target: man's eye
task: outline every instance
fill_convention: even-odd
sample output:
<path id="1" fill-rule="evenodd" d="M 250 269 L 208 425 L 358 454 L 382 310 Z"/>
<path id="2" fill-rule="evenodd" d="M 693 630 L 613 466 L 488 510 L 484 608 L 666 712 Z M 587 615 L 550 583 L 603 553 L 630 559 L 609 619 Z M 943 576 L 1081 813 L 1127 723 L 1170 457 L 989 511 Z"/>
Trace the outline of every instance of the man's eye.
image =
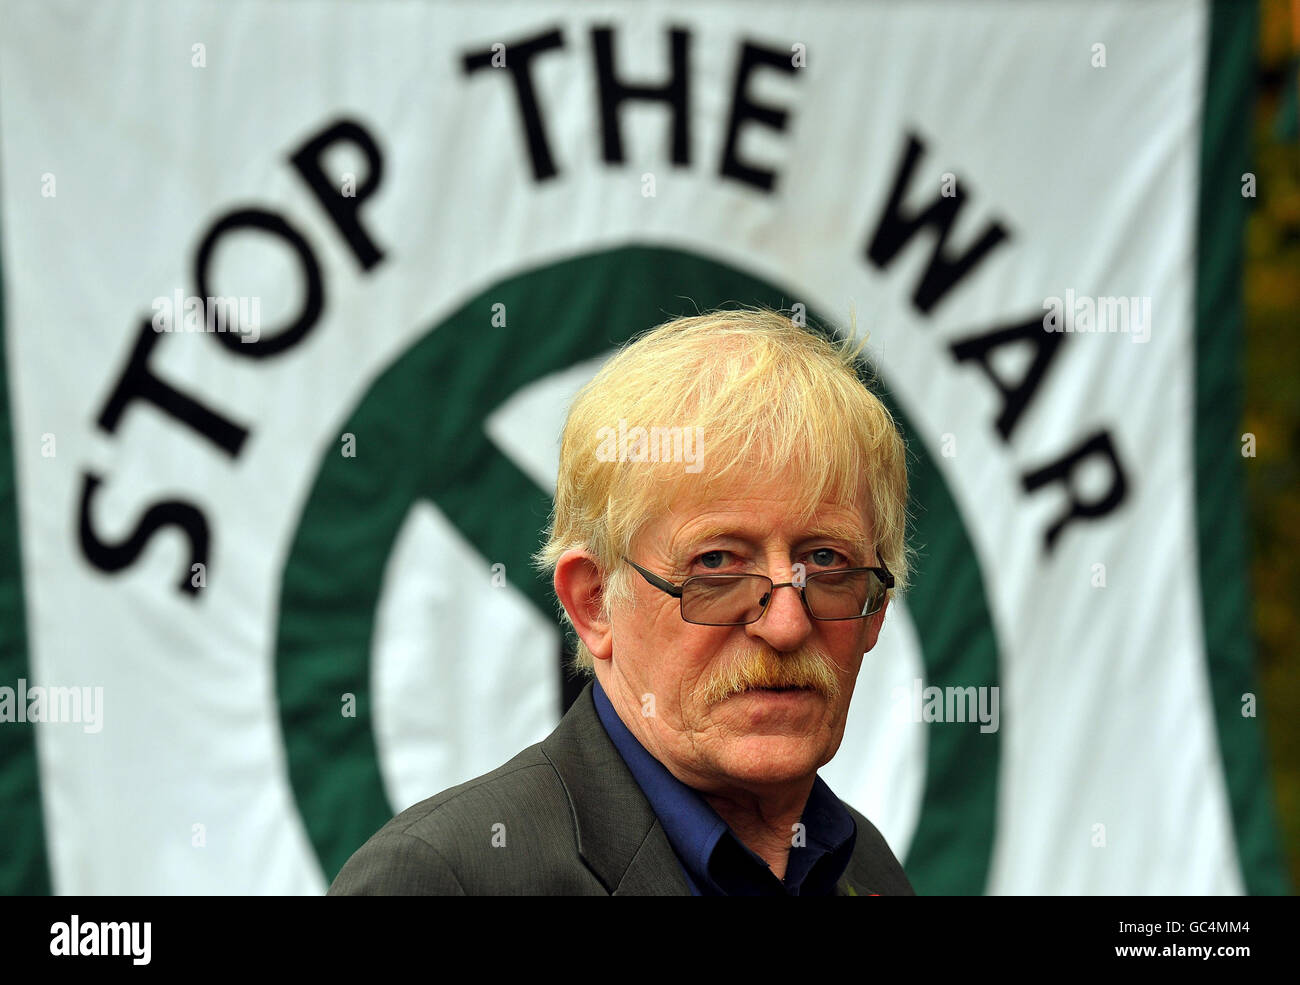
<path id="1" fill-rule="evenodd" d="M 811 551 L 808 555 L 814 566 L 829 568 L 846 566 L 847 559 L 837 551 L 829 548 L 822 548 Z"/>
<path id="2" fill-rule="evenodd" d="M 730 556 L 730 552 L 719 550 L 712 550 L 699 555 L 696 562 L 703 567 L 714 569 L 724 567 L 726 562 L 726 558 Z"/>

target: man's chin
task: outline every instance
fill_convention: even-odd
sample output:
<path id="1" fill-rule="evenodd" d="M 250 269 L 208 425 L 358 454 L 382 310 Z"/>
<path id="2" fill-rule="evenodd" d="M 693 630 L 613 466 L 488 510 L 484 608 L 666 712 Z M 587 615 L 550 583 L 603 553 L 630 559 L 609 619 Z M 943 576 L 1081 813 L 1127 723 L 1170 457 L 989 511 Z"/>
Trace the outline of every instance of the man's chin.
<path id="1" fill-rule="evenodd" d="M 814 736 L 752 734 L 734 739 L 724 756 L 723 771 L 732 781 L 753 788 L 791 783 L 809 778 L 829 759 L 820 741 Z"/>

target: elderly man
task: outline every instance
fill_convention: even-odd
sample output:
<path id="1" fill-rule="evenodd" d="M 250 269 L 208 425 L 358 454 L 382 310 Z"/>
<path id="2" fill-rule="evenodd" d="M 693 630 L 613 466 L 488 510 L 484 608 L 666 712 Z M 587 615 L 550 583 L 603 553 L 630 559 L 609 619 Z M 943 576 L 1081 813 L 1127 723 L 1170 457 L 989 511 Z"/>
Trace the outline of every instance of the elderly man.
<path id="1" fill-rule="evenodd" d="M 903 442 L 888 411 L 858 379 L 856 351 L 804 330 L 776 312 L 737 309 L 670 321 L 621 349 L 577 396 L 566 422 L 550 539 L 538 555 L 578 641 L 576 664 L 594 677 L 552 734 L 494 771 L 411 807 L 382 828 L 345 865 L 330 888 L 334 894 L 811 895 L 912 894 L 912 888 L 892 851 L 871 822 L 838 799 L 816 772 L 838 752 L 860 664 L 877 641 L 891 593 L 904 587 L 908 567 L 904 533 L 907 480 Z"/>

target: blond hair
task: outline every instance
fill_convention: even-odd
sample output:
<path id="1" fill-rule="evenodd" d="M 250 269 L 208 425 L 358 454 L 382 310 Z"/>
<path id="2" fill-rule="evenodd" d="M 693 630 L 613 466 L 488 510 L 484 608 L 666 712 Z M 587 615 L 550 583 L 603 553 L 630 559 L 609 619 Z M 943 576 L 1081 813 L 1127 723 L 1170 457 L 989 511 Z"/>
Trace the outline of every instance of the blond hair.
<path id="1" fill-rule="evenodd" d="M 591 553 L 603 575 L 602 613 L 632 601 L 629 567 L 620 561 L 641 529 L 665 512 L 683 491 L 705 496 L 751 473 L 766 477 L 779 473 L 795 477 L 797 512 L 807 519 L 824 500 L 854 507 L 864 495 L 872 542 L 858 545 L 865 557 L 873 548 L 895 576 L 895 592 L 907 587 L 910 557 L 905 541 L 907 486 L 905 446 L 893 416 L 858 376 L 862 346 L 812 333 L 774 310 L 745 308 L 674 319 L 625 344 L 576 395 L 564 426 L 556 494 L 546 544 L 533 556 L 538 568 L 553 577 L 559 557 L 572 548 Z M 646 461 L 647 455 L 615 457 L 597 451 L 620 421 L 660 432 L 662 425 L 700 430 L 707 464 L 698 475 L 671 461 Z M 573 667 L 589 672 L 594 664 L 589 650 L 579 638 Z M 572 621 L 561 606 L 561 617 L 571 629 Z"/>

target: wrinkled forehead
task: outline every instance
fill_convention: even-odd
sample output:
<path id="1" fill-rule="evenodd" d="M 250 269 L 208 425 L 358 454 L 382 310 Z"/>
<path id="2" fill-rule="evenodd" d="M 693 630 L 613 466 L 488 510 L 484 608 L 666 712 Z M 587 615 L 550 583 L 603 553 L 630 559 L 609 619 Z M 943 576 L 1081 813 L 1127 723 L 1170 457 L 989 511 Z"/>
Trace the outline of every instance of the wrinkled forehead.
<path id="1" fill-rule="evenodd" d="M 869 550 L 873 545 L 865 481 L 850 491 L 825 488 L 825 483 L 800 481 L 797 471 L 765 476 L 742 470 L 726 477 L 687 476 L 657 488 L 659 495 L 648 511 L 647 521 L 634 540 L 634 545 L 653 543 L 666 550 L 717 537 L 738 536 L 750 541 L 764 539 L 778 528 L 797 540 L 815 536 L 829 537 Z"/>

